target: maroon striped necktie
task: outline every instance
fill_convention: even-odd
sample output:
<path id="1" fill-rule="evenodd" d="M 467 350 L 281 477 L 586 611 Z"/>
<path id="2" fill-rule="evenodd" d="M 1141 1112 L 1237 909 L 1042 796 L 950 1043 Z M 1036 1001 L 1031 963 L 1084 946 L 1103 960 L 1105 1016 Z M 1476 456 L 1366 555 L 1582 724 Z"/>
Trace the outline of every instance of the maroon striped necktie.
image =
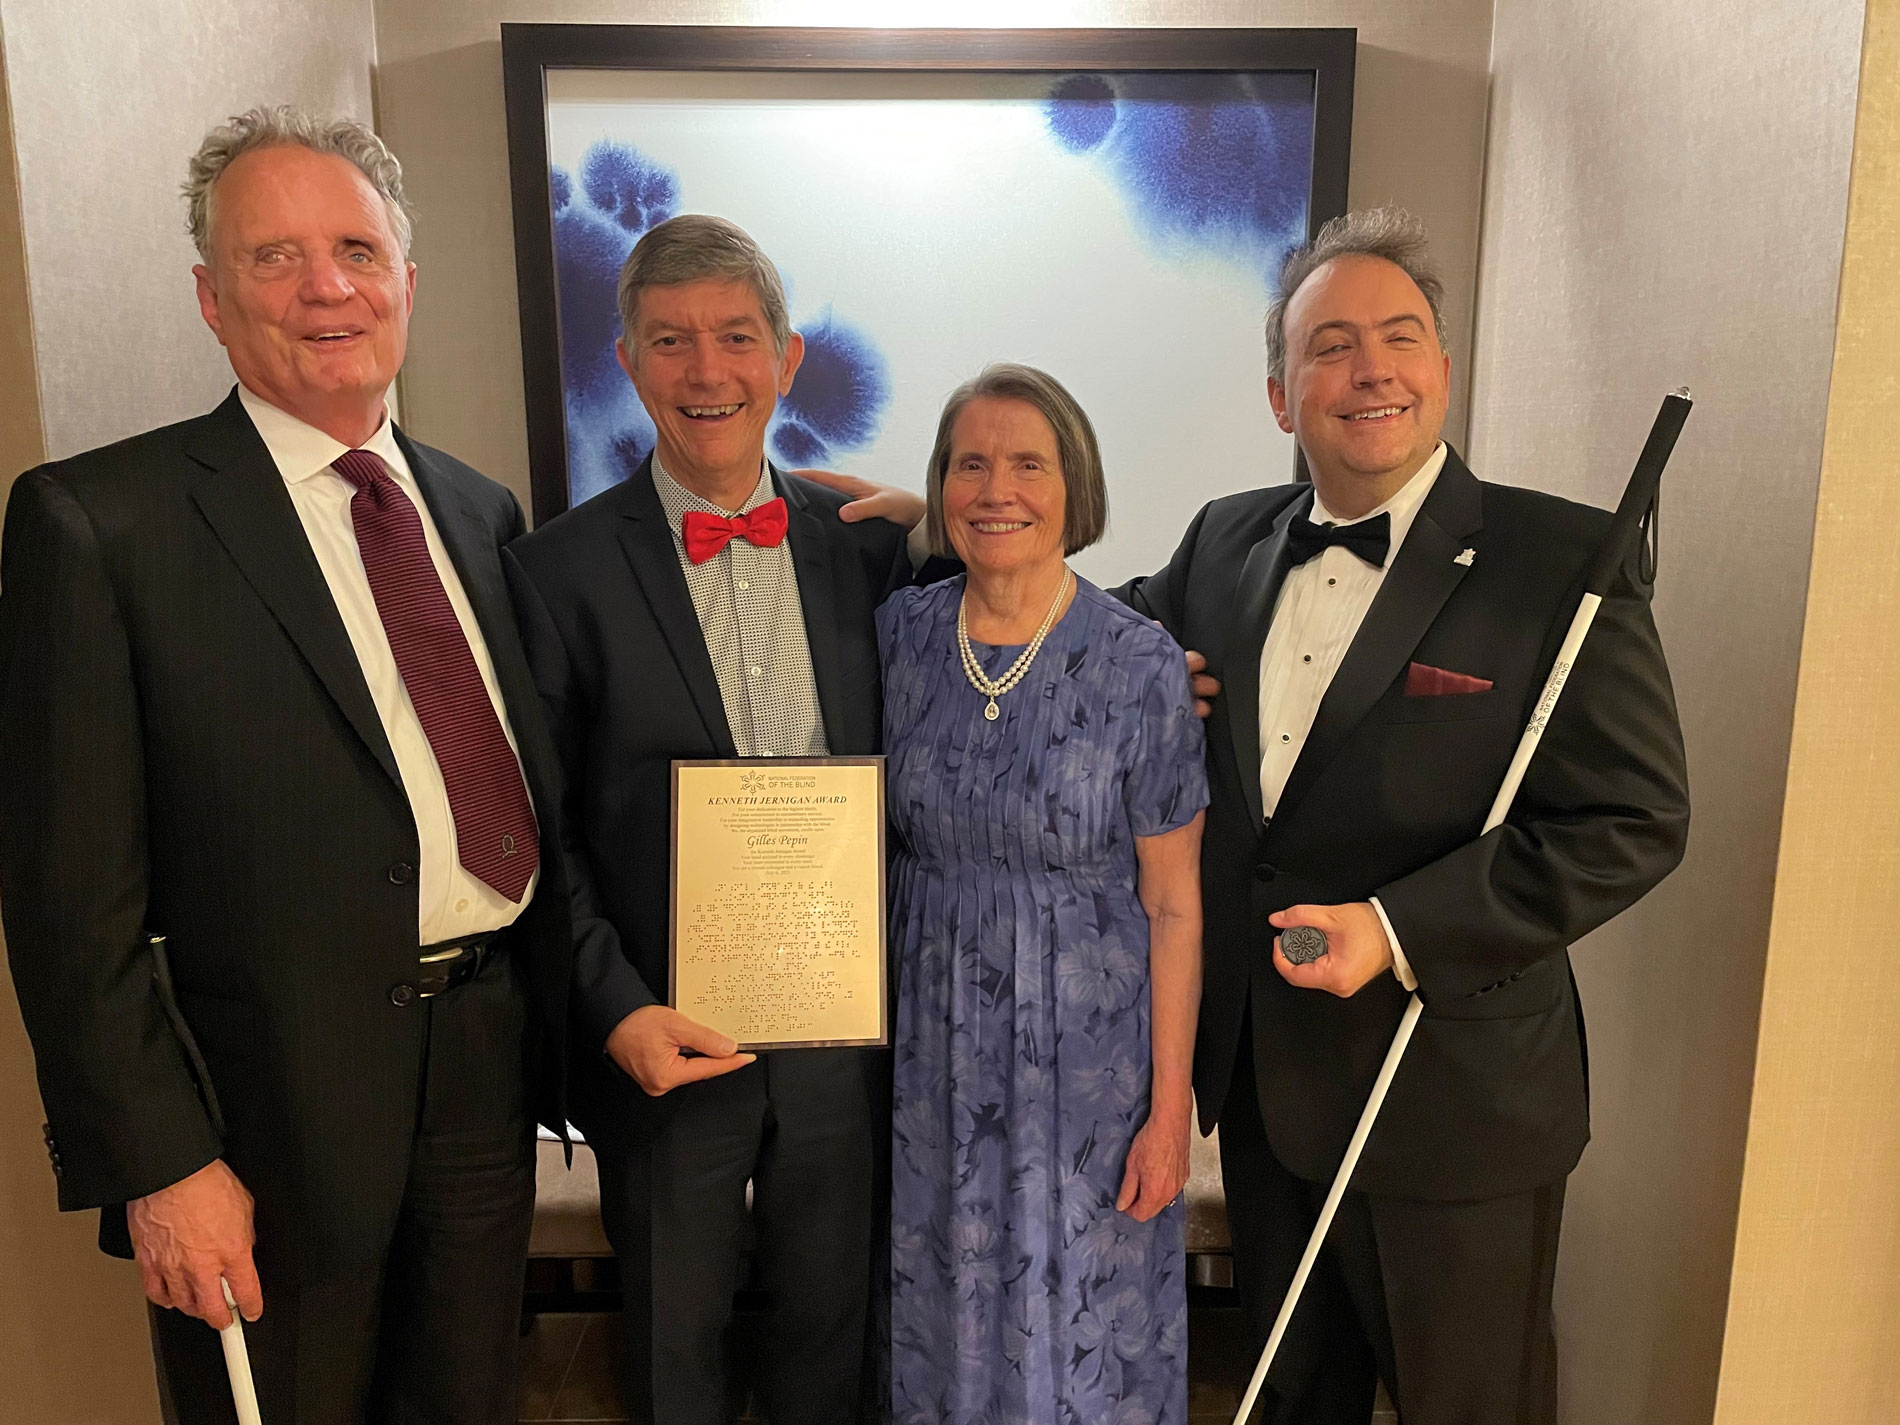
<path id="1" fill-rule="evenodd" d="M 333 462 L 333 467 L 356 487 L 351 513 L 359 551 L 398 670 L 442 774 L 454 823 L 458 859 L 464 868 L 512 902 L 520 901 L 538 865 L 538 828 L 521 771 L 433 561 L 418 512 L 375 453 L 352 449 Z"/>

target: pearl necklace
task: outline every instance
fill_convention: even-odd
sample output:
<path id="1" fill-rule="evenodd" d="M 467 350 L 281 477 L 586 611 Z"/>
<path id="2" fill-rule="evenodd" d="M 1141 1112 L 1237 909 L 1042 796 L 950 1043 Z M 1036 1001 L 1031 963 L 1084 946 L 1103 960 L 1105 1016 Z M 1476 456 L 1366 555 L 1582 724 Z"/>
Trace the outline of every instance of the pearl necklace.
<path id="1" fill-rule="evenodd" d="M 1010 691 L 1023 679 L 1054 623 L 1058 612 L 1074 581 L 1074 574 L 1065 568 L 1065 576 L 1041 625 L 1024 651 L 1002 676 L 993 680 L 985 675 L 972 647 L 967 628 L 967 591 L 959 605 L 957 632 L 963 667 L 969 682 L 979 693 L 987 695 L 988 701 L 983 714 L 986 720 L 995 721 L 1001 715 L 995 698 Z"/>

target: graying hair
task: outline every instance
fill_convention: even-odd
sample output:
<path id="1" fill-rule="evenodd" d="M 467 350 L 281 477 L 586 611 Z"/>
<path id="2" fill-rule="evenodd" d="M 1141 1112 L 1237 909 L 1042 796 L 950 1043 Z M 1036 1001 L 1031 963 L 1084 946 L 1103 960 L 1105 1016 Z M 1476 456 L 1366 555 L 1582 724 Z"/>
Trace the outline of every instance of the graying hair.
<path id="1" fill-rule="evenodd" d="M 630 359 L 638 356 L 633 344 L 641 293 L 649 286 L 668 286 L 699 281 L 744 281 L 757 296 L 779 354 L 784 355 L 791 333 L 784 289 L 777 268 L 743 229 L 721 217 L 687 213 L 655 225 L 637 241 L 622 268 L 617 285 L 617 305 Z"/>
<path id="2" fill-rule="evenodd" d="M 1424 226 L 1411 213 L 1393 205 L 1349 212 L 1326 222 L 1312 240 L 1291 250 L 1281 263 L 1275 296 L 1266 314 L 1265 327 L 1269 376 L 1284 382 L 1287 351 L 1285 321 L 1288 305 L 1300 286 L 1320 267 L 1339 258 L 1357 256 L 1380 258 L 1400 268 L 1415 284 L 1427 301 L 1440 349 L 1449 349 L 1442 309 L 1444 287 L 1431 258 Z"/>
<path id="3" fill-rule="evenodd" d="M 210 131 L 191 160 L 182 190 L 187 202 L 187 229 L 201 258 L 209 263 L 215 189 L 223 173 L 238 157 L 253 150 L 274 147 L 298 147 L 344 159 L 354 165 L 383 199 L 402 257 L 408 254 L 412 236 L 412 216 L 404 193 L 400 164 L 384 143 L 369 127 L 352 120 L 322 118 L 290 105 L 257 106 Z"/>
<path id="4" fill-rule="evenodd" d="M 1107 492 L 1097 437 L 1086 414 L 1072 395 L 1052 376 L 1028 365 L 996 362 L 957 388 L 945 403 L 926 473 L 926 529 L 932 553 L 953 556 L 943 504 L 943 488 L 952 456 L 955 421 L 972 402 L 983 397 L 1025 401 L 1043 415 L 1054 431 L 1065 489 L 1064 554 L 1071 555 L 1096 543 L 1106 531 L 1108 514 Z"/>

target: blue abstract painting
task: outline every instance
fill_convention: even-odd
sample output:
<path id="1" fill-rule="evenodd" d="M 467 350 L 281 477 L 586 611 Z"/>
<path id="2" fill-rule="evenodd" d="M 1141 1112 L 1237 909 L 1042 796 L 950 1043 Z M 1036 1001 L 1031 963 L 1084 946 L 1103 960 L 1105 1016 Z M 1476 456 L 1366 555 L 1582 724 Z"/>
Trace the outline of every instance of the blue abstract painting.
<path id="1" fill-rule="evenodd" d="M 784 467 L 822 466 L 918 488 L 943 398 L 992 360 L 1025 360 L 1050 370 L 1073 389 L 1097 427 L 1110 480 L 1111 538 L 1079 564 L 1118 578 L 1164 560 L 1194 507 L 1217 494 L 1287 477 L 1292 451 L 1266 404 L 1260 322 L 1281 256 L 1307 233 L 1315 95 L 1310 74 L 830 75 L 771 73 L 711 76 L 617 71 L 549 72 L 549 160 L 571 504 L 625 480 L 652 447 L 655 430 L 615 357 L 617 273 L 634 243 L 653 225 L 681 212 L 715 212 L 746 227 L 778 264 L 807 354 L 768 431 L 768 454 Z"/>

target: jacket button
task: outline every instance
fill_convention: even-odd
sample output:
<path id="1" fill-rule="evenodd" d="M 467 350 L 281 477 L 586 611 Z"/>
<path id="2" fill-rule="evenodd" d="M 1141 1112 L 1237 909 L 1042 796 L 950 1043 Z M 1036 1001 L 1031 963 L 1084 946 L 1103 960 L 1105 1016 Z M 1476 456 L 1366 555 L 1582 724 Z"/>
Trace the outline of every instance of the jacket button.
<path id="1" fill-rule="evenodd" d="M 1279 875 L 1278 868 L 1269 863 L 1261 862 L 1256 864 L 1254 871 L 1255 880 L 1264 883 L 1272 882 Z"/>
<path id="2" fill-rule="evenodd" d="M 405 862 L 398 862 L 393 864 L 388 868 L 387 877 L 390 883 L 397 885 L 406 885 L 414 881 L 416 877 L 416 870 L 414 866 Z"/>
<path id="3" fill-rule="evenodd" d="M 390 990 L 389 997 L 391 1003 L 398 1008 L 405 1008 L 412 1004 L 417 998 L 417 991 L 413 985 L 406 983 L 399 983 Z"/>

